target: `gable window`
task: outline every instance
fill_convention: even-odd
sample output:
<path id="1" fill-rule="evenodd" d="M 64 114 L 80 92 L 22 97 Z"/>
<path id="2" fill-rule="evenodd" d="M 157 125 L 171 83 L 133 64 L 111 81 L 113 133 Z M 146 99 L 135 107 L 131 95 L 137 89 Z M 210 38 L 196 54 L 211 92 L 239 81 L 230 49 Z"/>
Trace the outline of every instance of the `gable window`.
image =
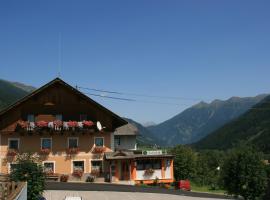
<path id="1" fill-rule="evenodd" d="M 77 148 L 78 146 L 78 138 L 76 137 L 71 137 L 73 138 L 68 138 L 68 148 Z"/>
<path id="2" fill-rule="evenodd" d="M 73 161 L 73 172 L 79 170 L 84 172 L 84 161 Z"/>
<path id="3" fill-rule="evenodd" d="M 104 138 L 102 137 L 96 137 L 95 140 L 95 146 L 102 147 L 104 146 Z"/>
<path id="4" fill-rule="evenodd" d="M 62 118 L 62 114 L 56 114 L 55 117 L 56 120 L 58 120 L 62 121 L 63 117 Z"/>
<path id="5" fill-rule="evenodd" d="M 51 149 L 52 147 L 52 139 L 50 138 L 41 138 L 41 149 Z"/>
<path id="6" fill-rule="evenodd" d="M 85 114 L 80 114 L 80 121 L 86 121 L 87 119 L 87 115 Z"/>
<path id="7" fill-rule="evenodd" d="M 8 141 L 8 145 L 9 149 L 11 149 L 18 150 L 19 148 L 19 139 L 15 138 L 9 138 Z"/>
<path id="8" fill-rule="evenodd" d="M 35 116 L 32 114 L 28 114 L 27 117 L 27 121 L 30 122 L 35 122 Z"/>
<path id="9" fill-rule="evenodd" d="M 115 146 L 120 146 L 121 143 L 120 136 L 115 136 Z"/>
<path id="10" fill-rule="evenodd" d="M 55 173 L 55 162 L 45 161 L 44 163 L 43 161 L 44 171 L 45 173 L 50 174 Z"/>

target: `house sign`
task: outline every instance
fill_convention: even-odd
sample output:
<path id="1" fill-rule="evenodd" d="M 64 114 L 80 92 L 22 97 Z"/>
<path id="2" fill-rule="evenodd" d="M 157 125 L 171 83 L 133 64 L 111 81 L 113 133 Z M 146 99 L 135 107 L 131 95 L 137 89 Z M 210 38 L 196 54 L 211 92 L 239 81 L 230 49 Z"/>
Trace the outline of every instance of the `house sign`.
<path id="1" fill-rule="evenodd" d="M 146 151 L 146 155 L 162 155 L 162 150 L 153 150 L 151 151 Z"/>

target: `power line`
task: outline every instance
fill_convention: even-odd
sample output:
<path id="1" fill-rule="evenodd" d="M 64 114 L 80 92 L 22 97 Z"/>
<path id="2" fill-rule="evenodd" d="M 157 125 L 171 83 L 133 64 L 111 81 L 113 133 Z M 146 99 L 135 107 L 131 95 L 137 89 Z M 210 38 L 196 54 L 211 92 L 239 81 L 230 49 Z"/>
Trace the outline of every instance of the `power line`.
<path id="1" fill-rule="evenodd" d="M 153 95 L 141 94 L 137 93 L 133 93 L 123 92 L 107 90 L 91 88 L 78 86 L 78 88 L 91 91 L 107 93 L 112 94 L 120 95 L 135 96 L 143 97 L 154 98 L 166 99 L 183 100 L 189 100 L 196 101 L 200 101 L 203 99 L 195 98 L 181 97 L 169 96 Z"/>
<path id="2" fill-rule="evenodd" d="M 191 105 L 183 104 L 170 103 L 164 102 L 151 101 L 143 100 L 136 99 L 122 98 L 116 97 L 104 95 L 96 94 L 85 92 L 83 92 L 84 94 L 92 96 L 104 98 L 118 100 L 132 102 L 144 103 L 157 104 L 169 105 L 182 106 L 189 106 Z"/>

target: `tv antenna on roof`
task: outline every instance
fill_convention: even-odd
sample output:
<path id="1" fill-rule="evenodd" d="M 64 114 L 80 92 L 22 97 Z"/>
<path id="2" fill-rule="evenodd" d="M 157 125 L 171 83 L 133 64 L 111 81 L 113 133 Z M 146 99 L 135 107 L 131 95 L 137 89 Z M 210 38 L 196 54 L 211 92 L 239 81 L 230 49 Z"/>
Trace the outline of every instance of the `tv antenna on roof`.
<path id="1" fill-rule="evenodd" d="M 60 77 L 61 75 L 62 58 L 62 39 L 61 32 L 59 32 L 58 41 L 58 72 L 57 76 Z"/>

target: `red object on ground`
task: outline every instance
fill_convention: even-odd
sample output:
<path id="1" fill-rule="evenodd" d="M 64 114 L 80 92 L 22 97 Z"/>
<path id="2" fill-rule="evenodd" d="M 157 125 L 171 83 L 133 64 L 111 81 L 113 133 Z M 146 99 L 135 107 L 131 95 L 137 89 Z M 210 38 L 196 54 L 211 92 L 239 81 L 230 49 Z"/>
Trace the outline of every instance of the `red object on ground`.
<path id="1" fill-rule="evenodd" d="M 189 191 L 191 190 L 190 181 L 188 180 L 180 180 L 178 183 L 178 189 Z"/>

